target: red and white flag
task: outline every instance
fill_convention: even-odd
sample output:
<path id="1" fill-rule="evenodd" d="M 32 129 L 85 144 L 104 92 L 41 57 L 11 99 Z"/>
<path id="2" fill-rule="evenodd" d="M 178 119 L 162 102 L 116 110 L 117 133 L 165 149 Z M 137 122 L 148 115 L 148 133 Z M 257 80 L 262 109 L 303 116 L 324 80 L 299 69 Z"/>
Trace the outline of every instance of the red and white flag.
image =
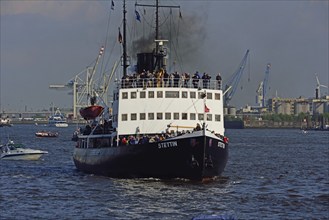
<path id="1" fill-rule="evenodd" d="M 204 112 L 206 113 L 210 111 L 210 110 L 205 104 L 204 106 Z"/>

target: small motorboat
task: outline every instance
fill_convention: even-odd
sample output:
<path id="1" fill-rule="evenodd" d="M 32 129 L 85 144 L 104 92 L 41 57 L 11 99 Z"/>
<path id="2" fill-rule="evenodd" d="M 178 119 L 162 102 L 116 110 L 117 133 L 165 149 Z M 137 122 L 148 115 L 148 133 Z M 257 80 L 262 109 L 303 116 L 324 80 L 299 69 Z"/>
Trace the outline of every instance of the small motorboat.
<path id="1" fill-rule="evenodd" d="M 0 158 L 6 160 L 38 160 L 43 154 L 47 154 L 49 152 L 45 151 L 32 149 L 28 148 L 24 148 L 24 146 L 20 144 L 16 144 L 11 140 L 10 140 L 4 145 L 0 145 L 0 151 L 1 155 Z"/>
<path id="2" fill-rule="evenodd" d="M 0 127 L 11 127 L 12 126 L 11 121 L 7 118 L 3 119 L 5 118 L 0 118 Z"/>
<path id="3" fill-rule="evenodd" d="M 35 133 L 36 137 L 58 137 L 58 132 L 44 131 L 39 131 Z"/>

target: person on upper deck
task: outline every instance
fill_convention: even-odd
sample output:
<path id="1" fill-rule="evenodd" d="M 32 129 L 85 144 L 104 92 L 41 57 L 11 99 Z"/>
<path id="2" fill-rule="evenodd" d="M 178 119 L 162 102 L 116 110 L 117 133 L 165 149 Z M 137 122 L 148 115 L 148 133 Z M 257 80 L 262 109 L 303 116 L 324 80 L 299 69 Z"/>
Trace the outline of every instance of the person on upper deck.
<path id="1" fill-rule="evenodd" d="M 200 76 L 198 71 L 196 71 L 196 72 L 192 77 L 193 81 L 192 81 L 194 88 L 198 88 L 198 84 L 199 82 Z"/>
<path id="2" fill-rule="evenodd" d="M 221 89 L 221 84 L 222 78 L 220 73 L 218 73 L 216 77 L 218 88 L 219 89 Z"/>
<path id="3" fill-rule="evenodd" d="M 206 73 L 204 73 L 202 77 L 203 83 L 203 88 L 208 88 L 211 77 L 212 76 L 210 76 Z"/>

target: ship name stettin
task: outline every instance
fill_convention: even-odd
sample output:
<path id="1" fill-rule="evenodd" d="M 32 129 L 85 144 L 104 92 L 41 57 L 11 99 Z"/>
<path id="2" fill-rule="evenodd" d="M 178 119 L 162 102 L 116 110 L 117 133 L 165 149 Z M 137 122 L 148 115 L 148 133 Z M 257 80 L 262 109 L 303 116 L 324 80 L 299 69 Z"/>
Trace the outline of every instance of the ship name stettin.
<path id="1" fill-rule="evenodd" d="M 218 147 L 225 149 L 225 144 L 221 142 L 218 142 Z"/>
<path id="2" fill-rule="evenodd" d="M 172 141 L 170 142 L 158 143 L 158 148 L 160 149 L 173 147 L 177 147 L 178 146 L 177 141 Z"/>

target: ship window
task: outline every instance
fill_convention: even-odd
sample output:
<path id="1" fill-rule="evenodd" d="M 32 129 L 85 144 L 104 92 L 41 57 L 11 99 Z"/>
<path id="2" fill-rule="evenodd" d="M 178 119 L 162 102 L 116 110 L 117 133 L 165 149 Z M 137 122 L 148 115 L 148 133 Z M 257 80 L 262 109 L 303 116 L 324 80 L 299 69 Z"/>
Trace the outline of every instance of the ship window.
<path id="1" fill-rule="evenodd" d="M 179 113 L 174 113 L 174 120 L 179 120 Z"/>
<path id="2" fill-rule="evenodd" d="M 204 120 L 204 115 L 202 114 L 198 114 L 198 120 Z"/>
<path id="3" fill-rule="evenodd" d="M 198 95 L 198 99 L 202 99 L 206 97 L 204 96 L 206 96 L 204 92 L 199 92 Z"/>
<path id="4" fill-rule="evenodd" d="M 182 120 L 187 120 L 187 113 L 182 113 Z"/>
<path id="5" fill-rule="evenodd" d="M 122 114 L 121 117 L 122 122 L 123 121 L 127 121 L 128 119 L 128 115 L 126 114 Z"/>
<path id="6" fill-rule="evenodd" d="M 166 112 L 165 115 L 165 119 L 167 120 L 171 120 L 171 113 Z"/>
<path id="7" fill-rule="evenodd" d="M 207 121 L 212 121 L 212 114 L 208 114 L 206 115 Z"/>
<path id="8" fill-rule="evenodd" d="M 128 99 L 128 93 L 127 92 L 123 92 L 122 95 L 122 99 Z"/>
<path id="9" fill-rule="evenodd" d="M 196 98 L 196 93 L 194 92 L 190 92 L 190 98 Z"/>
<path id="10" fill-rule="evenodd" d="M 136 99 L 137 97 L 137 93 L 135 92 L 131 92 L 131 99 Z"/>
<path id="11" fill-rule="evenodd" d="M 146 92 L 145 91 L 141 91 L 140 94 L 140 98 L 146 98 Z"/>
<path id="12" fill-rule="evenodd" d="M 163 113 L 157 113 L 157 120 L 162 120 L 163 118 Z"/>
<path id="13" fill-rule="evenodd" d="M 154 120 L 154 113 L 148 113 L 148 119 L 150 120 Z"/>
<path id="14" fill-rule="evenodd" d="M 145 120 L 146 118 L 146 114 L 144 113 L 140 113 L 140 120 Z"/>
<path id="15" fill-rule="evenodd" d="M 157 98 L 163 98 L 163 91 L 157 91 Z"/>
<path id="16" fill-rule="evenodd" d="M 179 98 L 179 92 L 177 91 L 166 91 L 165 93 L 165 97 L 168 98 Z"/>
<path id="17" fill-rule="evenodd" d="M 220 100 L 220 93 L 215 93 L 215 100 Z"/>
<path id="18" fill-rule="evenodd" d="M 216 114 L 215 117 L 215 121 L 221 121 L 221 115 Z"/>
<path id="19" fill-rule="evenodd" d="M 194 113 L 190 113 L 190 120 L 196 120 L 196 114 Z"/>
<path id="20" fill-rule="evenodd" d="M 131 120 L 137 120 L 137 114 L 136 113 L 132 113 L 131 116 Z"/>
<path id="21" fill-rule="evenodd" d="M 154 98 L 154 91 L 149 91 L 148 94 L 148 98 Z"/>
<path id="22" fill-rule="evenodd" d="M 183 91 L 182 94 L 182 98 L 187 98 L 188 95 L 186 91 Z"/>
<path id="23" fill-rule="evenodd" d="M 207 99 L 212 99 L 212 93 L 207 93 Z"/>

